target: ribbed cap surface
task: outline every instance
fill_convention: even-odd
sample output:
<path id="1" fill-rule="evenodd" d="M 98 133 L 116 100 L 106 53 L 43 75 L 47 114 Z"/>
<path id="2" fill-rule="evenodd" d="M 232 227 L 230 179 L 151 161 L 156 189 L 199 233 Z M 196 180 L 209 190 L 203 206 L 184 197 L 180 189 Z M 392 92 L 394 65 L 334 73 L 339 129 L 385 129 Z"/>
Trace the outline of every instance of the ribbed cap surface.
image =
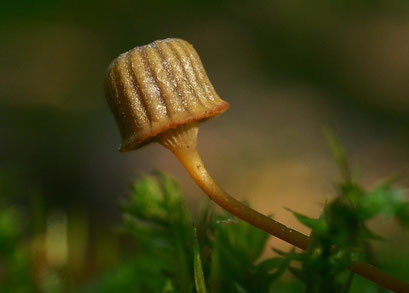
<path id="1" fill-rule="evenodd" d="M 129 151 L 137 148 L 149 142 L 156 136 L 167 129 L 174 128 L 182 124 L 205 119 L 220 114 L 230 106 L 218 96 L 208 78 L 198 55 L 193 46 L 184 40 L 176 39 L 164 39 L 141 47 L 137 47 L 121 55 L 112 62 L 108 69 L 105 84 L 105 93 L 120 130 L 122 141 L 120 151 Z"/>

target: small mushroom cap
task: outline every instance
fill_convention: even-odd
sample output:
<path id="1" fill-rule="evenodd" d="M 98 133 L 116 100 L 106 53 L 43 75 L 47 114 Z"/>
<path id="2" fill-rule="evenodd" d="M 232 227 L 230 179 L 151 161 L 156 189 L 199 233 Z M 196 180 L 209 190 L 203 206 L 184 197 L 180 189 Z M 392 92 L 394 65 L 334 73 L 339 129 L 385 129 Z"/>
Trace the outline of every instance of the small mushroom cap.
<path id="1" fill-rule="evenodd" d="M 192 45 L 182 39 L 166 39 L 157 41 L 147 45 L 135 48 L 122 54 L 111 63 L 107 71 L 105 82 L 105 92 L 108 102 L 118 124 L 122 140 L 120 151 L 124 152 L 136 149 L 148 143 L 161 133 L 169 129 L 178 127 L 180 125 L 210 118 L 224 112 L 230 105 L 219 97 L 208 78 L 198 55 Z"/>

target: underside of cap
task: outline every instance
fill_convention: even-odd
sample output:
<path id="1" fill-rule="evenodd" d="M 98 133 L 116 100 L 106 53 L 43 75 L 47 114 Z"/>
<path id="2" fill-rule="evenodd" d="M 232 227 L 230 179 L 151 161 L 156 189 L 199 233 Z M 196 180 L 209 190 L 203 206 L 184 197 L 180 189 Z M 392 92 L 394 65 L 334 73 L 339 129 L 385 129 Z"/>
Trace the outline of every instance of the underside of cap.
<path id="1" fill-rule="evenodd" d="M 178 127 L 183 124 L 206 120 L 224 112 L 230 105 L 218 96 L 209 80 L 198 55 L 193 47 L 184 40 L 176 39 L 164 39 L 141 47 L 137 47 L 121 55 L 111 63 L 108 69 L 105 82 L 105 91 L 108 102 L 119 127 L 122 140 L 120 151 L 124 152 L 136 149 L 148 143 L 161 133 L 169 129 Z"/>
<path id="2" fill-rule="evenodd" d="M 157 128 L 156 130 L 152 131 L 146 136 L 142 136 L 130 137 L 126 140 L 123 140 L 119 149 L 120 152 L 125 152 L 134 150 L 139 148 L 151 142 L 160 134 L 167 130 L 176 128 L 181 125 L 197 122 L 203 122 L 226 111 L 229 107 L 229 103 L 225 102 L 218 108 L 214 108 L 212 112 L 203 113 L 203 115 L 199 115 L 194 117 L 187 117 L 179 121 L 173 123 L 169 123 L 165 124 L 163 128 Z"/>

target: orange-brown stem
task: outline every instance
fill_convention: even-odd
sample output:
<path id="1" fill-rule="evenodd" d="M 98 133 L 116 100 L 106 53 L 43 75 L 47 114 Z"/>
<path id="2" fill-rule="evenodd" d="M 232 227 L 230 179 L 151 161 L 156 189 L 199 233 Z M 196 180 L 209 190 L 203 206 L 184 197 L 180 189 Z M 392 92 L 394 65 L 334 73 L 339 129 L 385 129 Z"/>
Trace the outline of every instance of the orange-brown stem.
<path id="1" fill-rule="evenodd" d="M 173 152 L 194 180 L 205 193 L 218 205 L 235 216 L 270 234 L 304 250 L 308 248 L 309 237 L 278 222 L 248 207 L 231 196 L 217 185 L 207 171 L 203 163 L 197 150 L 197 141 L 198 127 L 196 123 L 181 126 L 167 131 L 158 138 L 158 142 Z M 383 287 L 396 292 L 409 292 L 409 284 L 405 283 L 394 277 L 387 274 L 373 266 L 361 262 L 357 262 L 350 265 L 349 269 L 374 282 Z"/>

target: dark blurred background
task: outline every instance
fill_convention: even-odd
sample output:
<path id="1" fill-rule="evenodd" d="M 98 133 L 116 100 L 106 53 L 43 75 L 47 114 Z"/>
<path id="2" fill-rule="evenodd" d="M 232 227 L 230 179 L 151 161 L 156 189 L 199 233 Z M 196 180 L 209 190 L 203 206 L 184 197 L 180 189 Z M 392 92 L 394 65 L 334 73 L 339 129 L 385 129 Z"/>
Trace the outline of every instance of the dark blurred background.
<path id="1" fill-rule="evenodd" d="M 204 196 L 169 152 L 158 145 L 149 145 L 135 152 L 124 154 L 118 153 L 119 133 L 105 100 L 102 85 L 106 67 L 117 55 L 134 47 L 168 37 L 182 38 L 193 44 L 201 57 L 208 74 L 220 96 L 232 105 L 228 112 L 202 125 L 199 138 L 199 148 L 210 171 L 225 189 L 240 199 L 247 199 L 253 207 L 303 231 L 308 232 L 282 207 L 289 207 L 310 216 L 318 216 L 325 201 L 335 195 L 334 183 L 340 178 L 327 148 L 323 130 L 327 126 L 332 126 L 346 147 L 350 160 L 359 167 L 361 179 L 365 186 L 370 187 L 383 178 L 403 171 L 402 185 L 408 187 L 409 141 L 409 2 L 405 0 L 303 1 L 299 0 L 249 1 L 230 0 L 222 1 L 211 0 L 137 1 L 122 0 L 78 1 L 26 0 L 3 2 L 0 11 L 0 172 L 4 194 L 29 207 L 34 217 L 39 242 L 57 241 L 57 252 L 45 252 L 49 263 L 99 273 L 115 262 L 119 251 L 114 229 L 120 222 L 119 201 L 127 196 L 129 184 L 139 175 L 157 168 L 171 174 L 180 181 L 191 210 L 197 212 L 197 204 Z M 386 221 L 377 221 L 385 237 L 396 239 L 396 247 L 402 247 L 408 243 L 401 231 Z M 273 239 L 271 245 L 282 246 L 279 240 Z"/>

